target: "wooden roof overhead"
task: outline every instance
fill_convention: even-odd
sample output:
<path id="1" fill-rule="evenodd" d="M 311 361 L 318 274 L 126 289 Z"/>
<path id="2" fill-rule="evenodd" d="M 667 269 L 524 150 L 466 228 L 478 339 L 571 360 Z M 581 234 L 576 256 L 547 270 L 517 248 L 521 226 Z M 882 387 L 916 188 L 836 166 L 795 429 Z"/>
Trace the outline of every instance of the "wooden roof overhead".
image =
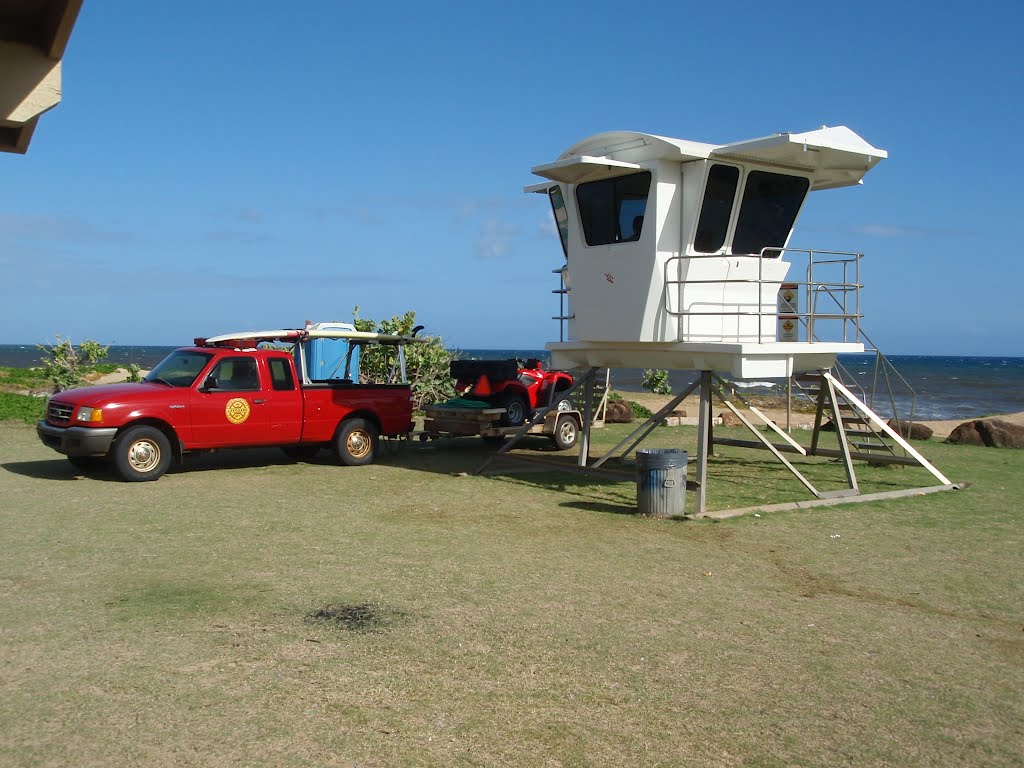
<path id="1" fill-rule="evenodd" d="M 0 0 L 0 152 L 26 153 L 40 115 L 57 105 L 61 97 L 61 60 L 82 4 L 82 0 Z"/>

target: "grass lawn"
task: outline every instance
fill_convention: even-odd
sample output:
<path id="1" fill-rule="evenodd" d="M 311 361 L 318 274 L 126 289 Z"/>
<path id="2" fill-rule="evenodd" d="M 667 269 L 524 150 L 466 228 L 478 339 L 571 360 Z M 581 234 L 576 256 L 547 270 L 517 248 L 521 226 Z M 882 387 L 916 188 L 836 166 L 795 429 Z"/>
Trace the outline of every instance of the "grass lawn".
<path id="1" fill-rule="evenodd" d="M 467 476 L 487 455 L 478 440 L 415 444 L 373 466 L 343 468 L 329 458 L 294 464 L 275 451 L 245 451 L 192 460 L 155 483 L 122 483 L 111 474 L 85 477 L 38 441 L 31 425 L 0 422 L 0 630 L 3 650 L 0 707 L 0 765 L 503 766 L 1021 766 L 1024 752 L 1024 452 L 922 443 L 917 445 L 951 480 L 972 482 L 968 491 L 710 522 L 637 518 L 633 483 L 549 473 Z M 763 453 L 724 448 L 709 468 L 709 506 L 718 509 L 809 498 L 801 485 Z M 936 484 L 923 470 L 867 467 L 857 464 L 863 491 Z M 694 447 L 695 428 L 659 428 L 651 445 Z M 841 466 L 819 461 L 807 471 L 816 483 L 842 485 Z M 594 431 L 597 454 L 620 440 L 627 427 Z"/>

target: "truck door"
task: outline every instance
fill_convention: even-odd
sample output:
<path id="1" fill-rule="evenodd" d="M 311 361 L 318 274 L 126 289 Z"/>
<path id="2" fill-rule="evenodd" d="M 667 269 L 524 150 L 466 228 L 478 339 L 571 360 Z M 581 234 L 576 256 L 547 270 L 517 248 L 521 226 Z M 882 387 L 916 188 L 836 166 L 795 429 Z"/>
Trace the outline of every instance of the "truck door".
<path id="1" fill-rule="evenodd" d="M 302 436 L 303 416 L 303 394 L 295 378 L 292 359 L 285 355 L 267 357 L 267 363 L 270 376 L 271 388 L 269 394 L 271 440 L 277 444 L 297 443 Z"/>
<path id="2" fill-rule="evenodd" d="M 239 355 L 223 357 L 193 391 L 192 404 L 192 421 L 195 444 L 188 447 L 201 448 L 269 444 L 273 442 L 270 427 L 270 409 L 266 392 L 261 385 L 256 357 Z"/>

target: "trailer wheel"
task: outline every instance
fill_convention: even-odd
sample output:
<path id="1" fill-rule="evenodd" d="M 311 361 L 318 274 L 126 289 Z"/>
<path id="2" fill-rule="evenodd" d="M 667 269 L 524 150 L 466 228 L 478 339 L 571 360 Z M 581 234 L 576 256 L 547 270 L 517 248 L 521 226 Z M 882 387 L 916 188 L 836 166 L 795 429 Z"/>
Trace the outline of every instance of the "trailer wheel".
<path id="1" fill-rule="evenodd" d="M 127 430 L 118 438 L 113 450 L 113 462 L 118 472 L 124 480 L 131 482 L 156 480 L 166 472 L 170 465 L 172 458 L 170 442 L 161 430 L 148 426 L 136 426 Z"/>
<path id="2" fill-rule="evenodd" d="M 552 436 L 552 440 L 558 450 L 567 450 L 573 448 L 577 442 L 579 433 L 579 428 L 575 418 L 568 416 L 561 416 L 556 424 L 555 430 Z"/>
<path id="3" fill-rule="evenodd" d="M 340 428 L 337 438 L 337 449 L 341 463 L 347 466 L 360 466 L 372 463 L 378 450 L 378 433 L 373 424 L 364 419 L 356 418 L 345 421 Z"/>

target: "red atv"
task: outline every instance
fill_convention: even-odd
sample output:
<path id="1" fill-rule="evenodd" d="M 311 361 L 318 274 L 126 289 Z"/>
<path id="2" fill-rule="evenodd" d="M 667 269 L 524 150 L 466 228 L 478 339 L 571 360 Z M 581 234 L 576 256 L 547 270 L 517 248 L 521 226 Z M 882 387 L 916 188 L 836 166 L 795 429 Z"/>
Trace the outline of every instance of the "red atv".
<path id="1" fill-rule="evenodd" d="M 504 426 L 519 426 L 531 418 L 534 410 L 556 403 L 559 411 L 573 410 L 574 406 L 570 399 L 561 394 L 573 386 L 573 377 L 566 372 L 545 370 L 541 361 L 531 358 L 522 367 L 517 359 L 492 361 L 470 360 L 451 361 L 450 368 L 452 377 L 456 379 L 456 389 L 466 397 L 483 401 L 507 410 L 500 423 Z"/>

